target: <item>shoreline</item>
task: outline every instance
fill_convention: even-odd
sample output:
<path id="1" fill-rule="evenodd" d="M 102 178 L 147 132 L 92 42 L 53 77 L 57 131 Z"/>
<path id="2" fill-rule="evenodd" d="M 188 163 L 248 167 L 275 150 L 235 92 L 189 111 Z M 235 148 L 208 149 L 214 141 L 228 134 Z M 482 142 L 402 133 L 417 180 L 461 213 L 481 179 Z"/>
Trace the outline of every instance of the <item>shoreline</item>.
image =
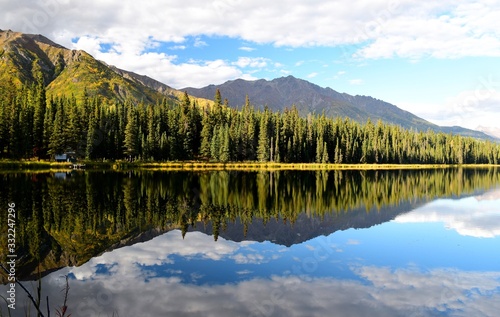
<path id="1" fill-rule="evenodd" d="M 203 171 L 222 170 L 245 171 L 304 170 L 381 170 L 426 169 L 463 168 L 493 168 L 500 167 L 500 165 L 488 164 L 382 164 L 361 164 L 305 163 L 287 163 L 265 162 L 229 162 L 225 163 L 217 162 L 193 161 L 173 162 L 129 162 L 123 161 L 109 162 L 83 161 L 78 164 L 86 164 L 86 170 L 125 170 L 134 169 L 153 170 L 176 171 Z M 53 171 L 52 172 L 72 170 L 72 163 L 65 162 L 41 161 L 0 161 L 0 171 L 7 172 Z"/>

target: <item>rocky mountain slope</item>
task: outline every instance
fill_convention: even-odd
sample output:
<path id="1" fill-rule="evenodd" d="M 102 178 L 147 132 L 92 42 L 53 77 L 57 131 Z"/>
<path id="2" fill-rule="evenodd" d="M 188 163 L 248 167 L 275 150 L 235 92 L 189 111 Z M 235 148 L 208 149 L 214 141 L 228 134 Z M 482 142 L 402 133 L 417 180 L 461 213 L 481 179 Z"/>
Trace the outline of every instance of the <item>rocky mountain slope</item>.
<path id="1" fill-rule="evenodd" d="M 42 35 L 25 34 L 17 32 L 0 30 L 0 85 L 28 86 L 42 79 L 49 95 L 57 96 L 64 95 L 69 96 L 73 95 L 77 98 L 81 98 L 85 92 L 90 96 L 98 96 L 105 101 L 113 102 L 113 100 L 152 103 L 160 101 L 164 98 L 177 99 L 181 92 L 175 90 L 150 78 L 116 68 L 96 59 L 84 51 L 78 50 L 71 50 L 53 42 Z"/>

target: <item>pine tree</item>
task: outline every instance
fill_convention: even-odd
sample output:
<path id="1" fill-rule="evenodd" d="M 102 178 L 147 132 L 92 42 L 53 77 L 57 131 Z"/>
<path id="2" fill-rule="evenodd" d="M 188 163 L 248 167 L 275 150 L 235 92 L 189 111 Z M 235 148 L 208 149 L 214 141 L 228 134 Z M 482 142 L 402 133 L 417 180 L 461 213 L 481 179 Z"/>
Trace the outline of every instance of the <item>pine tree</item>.
<path id="1" fill-rule="evenodd" d="M 40 78 L 38 81 L 35 92 L 34 112 L 33 133 L 33 141 L 34 155 L 39 157 L 45 153 L 44 145 L 44 123 L 46 108 L 46 97 L 45 88 L 43 84 L 43 78 Z"/>
<path id="2" fill-rule="evenodd" d="M 9 119 L 8 130 L 8 141 L 9 139 L 8 147 L 8 151 L 13 158 L 21 158 L 22 154 L 20 150 L 21 146 L 21 140 L 20 121 L 19 123 L 20 115 L 19 108 L 14 100 L 10 110 L 11 112 Z"/>
<path id="3" fill-rule="evenodd" d="M 220 158 L 220 135 L 219 130 L 220 130 L 217 126 L 213 128 L 213 132 L 212 134 L 213 136 L 211 140 L 210 151 L 210 157 L 213 159 L 218 161 Z"/>
<path id="4" fill-rule="evenodd" d="M 49 144 L 49 154 L 53 155 L 58 154 L 64 153 L 66 146 L 64 136 L 64 127 L 65 123 L 63 103 L 62 100 L 58 101 L 55 117 L 52 126 L 52 131 L 50 135 Z"/>
<path id="5" fill-rule="evenodd" d="M 267 110 L 261 115 L 261 119 L 259 129 L 258 145 L 257 152 L 257 157 L 258 161 L 262 162 L 266 162 L 269 161 L 269 151 L 270 149 L 268 135 L 268 112 Z"/>
<path id="6" fill-rule="evenodd" d="M 94 159 L 95 157 L 95 148 L 96 144 L 95 139 L 97 127 L 97 123 L 95 117 L 91 114 L 88 125 L 86 145 L 85 154 L 86 159 Z"/>
<path id="7" fill-rule="evenodd" d="M 139 154 L 139 148 L 140 144 L 139 135 L 139 131 L 138 118 L 136 109 L 133 106 L 128 109 L 127 123 L 125 129 L 124 149 L 124 153 L 129 159 L 133 159 L 135 157 Z"/>
<path id="8" fill-rule="evenodd" d="M 192 140 L 191 144 L 192 148 L 192 155 L 197 157 L 200 153 L 201 139 L 202 121 L 202 117 L 200 113 L 199 108 L 196 104 L 196 102 L 193 102 L 188 115 L 189 119 L 190 130 L 192 135 Z"/>
<path id="9" fill-rule="evenodd" d="M 147 106 L 147 134 L 144 155 L 146 159 L 155 159 L 157 156 L 157 149 L 159 141 L 157 137 L 157 131 L 155 125 L 155 120 L 153 106 Z"/>
<path id="10" fill-rule="evenodd" d="M 66 102 L 65 108 L 66 122 L 63 128 L 64 137 L 66 140 L 66 147 L 70 150 L 75 151 L 77 147 L 79 141 L 82 136 L 81 131 L 83 131 L 83 126 L 81 126 L 81 121 L 79 116 L 75 98 L 74 97 Z"/>
<path id="11" fill-rule="evenodd" d="M 327 147 L 327 143 L 325 142 L 323 142 L 323 155 L 322 153 L 321 163 L 325 164 L 328 163 L 329 163 L 329 157 Z"/>
<path id="12" fill-rule="evenodd" d="M 323 143 L 323 139 L 321 136 L 317 138 L 316 145 L 316 163 L 321 163 L 323 158 L 323 149 L 324 151 Z"/>
<path id="13" fill-rule="evenodd" d="M 222 162 L 228 162 L 230 159 L 230 143 L 229 128 L 226 123 L 225 126 L 221 127 L 219 136 L 221 145 L 220 151 L 220 155 L 219 160 Z"/>
<path id="14" fill-rule="evenodd" d="M 211 146 L 214 127 L 212 121 L 212 115 L 210 111 L 206 109 L 204 115 L 203 113 L 202 123 L 201 138 L 200 153 L 202 157 L 206 158 L 210 158 L 211 156 Z"/>
<path id="15" fill-rule="evenodd" d="M 243 141 L 243 146 L 245 151 L 244 160 L 256 160 L 256 122 L 253 110 L 246 114 L 244 118 L 245 122 L 244 136 Z"/>

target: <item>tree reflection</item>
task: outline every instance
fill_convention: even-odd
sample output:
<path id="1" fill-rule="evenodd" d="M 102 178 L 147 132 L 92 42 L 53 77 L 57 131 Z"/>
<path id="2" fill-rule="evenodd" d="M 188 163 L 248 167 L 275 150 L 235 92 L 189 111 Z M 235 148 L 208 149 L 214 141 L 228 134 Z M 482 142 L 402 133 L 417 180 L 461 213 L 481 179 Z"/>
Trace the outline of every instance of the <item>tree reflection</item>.
<path id="1" fill-rule="evenodd" d="M 354 214 L 352 210 L 377 210 L 380 214 L 389 206 L 426 201 L 441 197 L 461 196 L 492 188 L 500 184 L 500 173 L 495 169 L 440 169 L 436 170 L 362 171 L 284 171 L 240 172 L 234 171 L 194 172 L 131 171 L 126 173 L 110 172 L 74 172 L 63 175 L 22 173 L 16 174 L 0 174 L 0 204 L 5 207 L 8 202 L 15 202 L 17 207 L 17 252 L 19 259 L 19 277 L 29 277 L 39 264 L 41 272 L 68 265 L 80 265 L 103 251 L 132 243 L 142 234 L 152 230 L 157 234 L 176 228 L 181 229 L 183 235 L 189 230 L 201 230 L 209 226 L 216 241 L 229 224 L 240 223 L 243 236 L 256 220 L 266 224 L 273 220 L 293 226 L 299 216 L 306 216 L 312 219 L 320 219 L 329 215 L 340 215 L 348 219 Z M 5 258 L 6 238 L 0 241 L 1 256 Z M 6 213 L 0 213 L 0 220 L 6 224 Z"/>

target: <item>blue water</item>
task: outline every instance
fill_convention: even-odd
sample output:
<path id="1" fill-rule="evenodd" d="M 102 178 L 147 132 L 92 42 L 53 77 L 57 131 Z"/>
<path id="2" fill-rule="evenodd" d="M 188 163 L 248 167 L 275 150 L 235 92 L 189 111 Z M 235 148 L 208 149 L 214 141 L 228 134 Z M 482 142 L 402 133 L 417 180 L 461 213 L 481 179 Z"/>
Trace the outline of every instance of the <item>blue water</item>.
<path id="1" fill-rule="evenodd" d="M 315 238 L 287 247 L 266 241 L 262 242 L 249 241 L 237 242 L 220 237 L 216 242 L 212 236 L 201 232 L 188 232 L 184 238 L 179 230 L 170 231 L 149 241 L 110 251 L 92 259 L 80 267 L 66 267 L 43 278 L 43 292 L 56 300 L 61 298 L 62 276 L 70 274 L 70 288 L 69 306 L 75 316 L 250 316 L 497 316 L 500 308 L 500 191 L 481 196 L 458 199 L 441 199 L 401 214 L 391 221 L 365 229 L 350 229 Z"/>

